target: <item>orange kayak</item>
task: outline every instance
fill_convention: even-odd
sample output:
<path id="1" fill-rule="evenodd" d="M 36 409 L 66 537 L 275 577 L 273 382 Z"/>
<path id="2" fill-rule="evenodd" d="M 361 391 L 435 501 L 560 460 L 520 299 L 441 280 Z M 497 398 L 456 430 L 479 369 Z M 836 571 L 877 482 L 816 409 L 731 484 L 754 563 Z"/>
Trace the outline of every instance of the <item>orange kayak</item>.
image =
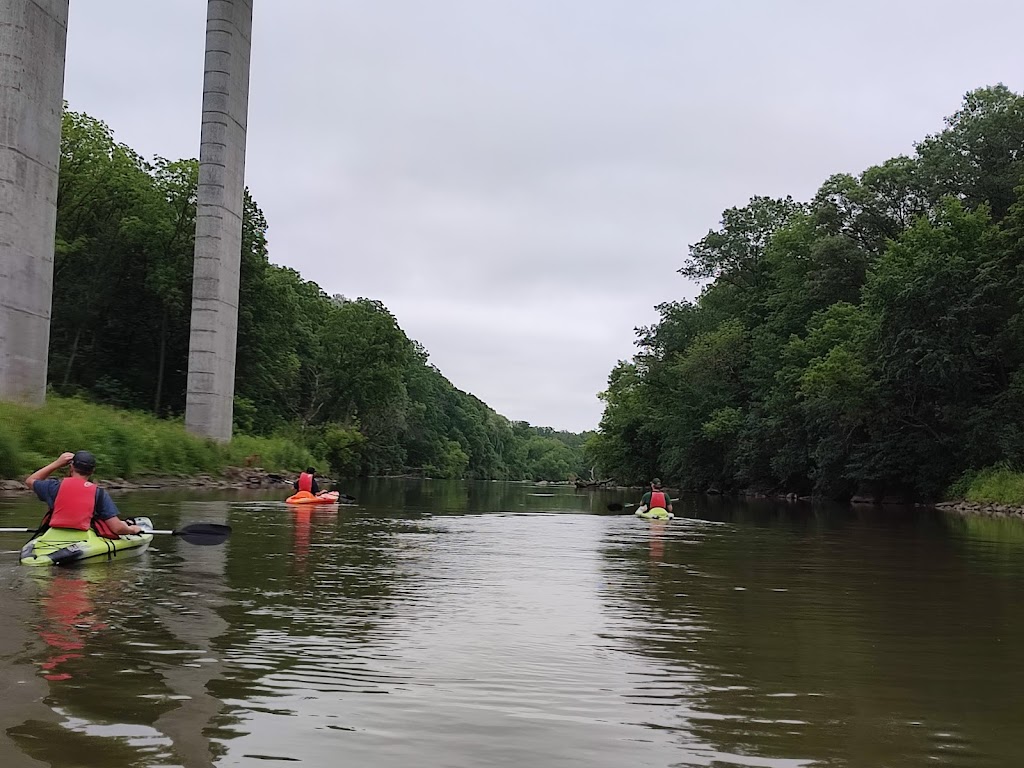
<path id="1" fill-rule="evenodd" d="M 300 491 L 285 499 L 286 503 L 295 504 L 333 504 L 338 502 L 340 494 L 336 491 L 324 491 L 315 495 L 307 491 Z"/>

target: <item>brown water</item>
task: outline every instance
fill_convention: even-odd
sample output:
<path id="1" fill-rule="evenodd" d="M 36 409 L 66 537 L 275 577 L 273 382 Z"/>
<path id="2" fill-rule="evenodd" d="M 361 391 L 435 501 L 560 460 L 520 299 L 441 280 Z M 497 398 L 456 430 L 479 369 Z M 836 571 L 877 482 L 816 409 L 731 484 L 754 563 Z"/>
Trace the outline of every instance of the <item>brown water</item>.
<path id="1" fill-rule="evenodd" d="M 225 546 L 200 548 L 163 536 L 139 559 L 43 572 L 16 564 L 23 535 L 3 533 L 0 578 L 0 766 L 106 767 L 307 765 L 392 767 L 571 766 L 959 767 L 1024 765 L 1024 524 L 914 512 L 863 512 L 689 498 L 679 505 L 685 516 L 666 525 L 605 512 L 607 502 L 629 500 L 545 485 L 371 482 L 342 489 L 358 497 L 358 506 L 289 509 L 278 494 L 140 492 L 115 497 L 124 514 L 147 514 L 162 528 L 192 521 L 229 522 L 235 533 Z M 33 525 L 40 515 L 37 501 L 0 498 L 0 526 Z"/>

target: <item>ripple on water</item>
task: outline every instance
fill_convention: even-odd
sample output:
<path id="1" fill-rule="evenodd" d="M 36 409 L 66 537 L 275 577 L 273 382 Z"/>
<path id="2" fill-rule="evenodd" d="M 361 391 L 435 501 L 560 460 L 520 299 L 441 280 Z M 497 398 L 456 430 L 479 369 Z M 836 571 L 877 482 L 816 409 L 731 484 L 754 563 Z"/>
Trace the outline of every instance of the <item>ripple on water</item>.
<path id="1" fill-rule="evenodd" d="M 230 521 L 236 531 L 226 546 L 198 554 L 180 542 L 161 542 L 146 561 L 74 585 L 88 601 L 89 622 L 45 610 L 52 583 L 12 571 L 6 595 L 12 615 L 26 614 L 10 631 L 23 631 L 10 665 L 44 662 L 45 632 L 58 627 L 88 658 L 61 661 L 66 680 L 46 680 L 37 704 L 58 715 L 57 732 L 41 716 L 10 722 L 19 751 L 66 743 L 56 734 L 70 733 L 129 750 L 109 764 L 160 766 L 210 760 L 222 766 L 268 761 L 379 766 L 580 765 L 765 766 L 883 765 L 900 768 L 932 763 L 959 768 L 1010 765 L 1017 753 L 1015 708 L 1023 678 L 1020 547 L 973 546 L 962 532 L 896 527 L 850 517 L 831 530 L 817 518 L 743 512 L 715 521 L 688 518 L 652 525 L 628 515 L 443 514 L 450 502 L 379 503 L 360 491 L 365 506 L 340 513 L 296 512 L 276 503 L 208 504 L 183 508 L 182 515 Z M 574 495 L 533 496 L 530 505 L 569 503 Z M 145 601 L 111 601 L 110 594 L 145 594 Z M 60 768 L 75 764 L 50 753 L 43 761 Z"/>

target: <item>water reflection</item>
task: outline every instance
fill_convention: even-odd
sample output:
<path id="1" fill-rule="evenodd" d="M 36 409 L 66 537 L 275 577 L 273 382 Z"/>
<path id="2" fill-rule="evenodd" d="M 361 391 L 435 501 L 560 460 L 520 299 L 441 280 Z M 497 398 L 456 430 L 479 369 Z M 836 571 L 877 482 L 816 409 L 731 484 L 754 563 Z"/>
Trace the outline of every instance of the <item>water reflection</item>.
<path id="1" fill-rule="evenodd" d="M 83 652 L 88 635 L 107 629 L 107 625 L 97 614 L 96 605 L 90 592 L 101 579 L 87 576 L 98 572 L 67 569 L 48 576 L 41 600 L 42 616 L 36 630 L 41 638 L 51 649 L 50 655 L 40 663 L 44 679 L 51 681 L 64 681 L 72 678 L 69 662 L 85 658 Z"/>
<path id="2" fill-rule="evenodd" d="M 124 766 L 148 766 L 154 756 L 166 756 L 169 742 L 140 719 L 126 723 L 122 712 L 136 687 L 140 676 L 124 669 L 130 632 L 126 627 L 137 615 L 129 602 L 140 572 L 137 567 L 91 567 L 22 571 L 26 591 L 36 593 L 36 617 L 30 624 L 40 641 L 29 646 L 36 674 L 47 683 L 47 693 L 40 699 L 50 711 L 41 716 L 31 711 L 29 718 L 7 728 L 7 734 L 24 755 L 49 765 L 63 765 L 76 756 L 89 753 L 89 760 L 106 760 Z"/>
<path id="3" fill-rule="evenodd" d="M 48 710 L 6 728 L 19 753 L 49 765 L 210 766 L 212 754 L 201 733 L 222 704 L 204 691 L 216 670 L 208 657 L 210 640 L 226 626 L 216 613 L 226 549 L 213 547 L 193 548 L 176 538 L 160 536 L 151 549 L 135 562 L 122 561 L 55 569 L 21 569 L 18 573 L 36 595 L 36 619 L 31 625 L 40 640 L 32 657 L 49 690 L 39 698 Z M 172 511 L 197 511 L 210 523 L 226 520 L 226 502 L 188 510 L 187 505 Z M 172 528 L 177 516 L 164 508 L 157 522 Z M 143 510 L 126 508 L 127 513 L 141 514 Z"/>
<path id="4" fill-rule="evenodd" d="M 221 547 L 193 547 L 173 537 L 160 537 L 139 560 L 42 574 L 4 563 L 0 647 L 0 765 L 147 766 L 263 765 L 267 761 L 389 766 L 568 765 L 764 766 L 883 765 L 898 768 L 931 764 L 961 767 L 1014 765 L 1019 751 L 1016 705 L 1023 676 L 1024 613 L 1017 598 L 1024 581 L 1024 526 L 915 511 L 846 510 L 688 498 L 670 524 L 607 513 L 607 504 L 631 501 L 618 492 L 580 493 L 566 487 L 369 480 L 345 488 L 360 500 L 356 507 L 288 507 L 279 492 L 130 494 L 117 497 L 125 514 L 148 514 L 163 528 L 195 521 L 228 522 L 235 534 Z M 37 518 L 36 505 L 0 501 L 0 513 L 13 524 Z"/>
<path id="5" fill-rule="evenodd" d="M 177 600 L 161 600 L 154 605 L 153 615 L 172 638 L 178 662 L 162 665 L 160 675 L 172 693 L 171 698 L 176 705 L 159 716 L 154 723 L 155 728 L 169 737 L 184 768 L 202 768 L 223 752 L 210 738 L 208 731 L 223 709 L 223 703 L 209 692 L 212 682 L 224 673 L 223 661 L 214 649 L 214 641 L 227 630 L 228 624 L 218 612 L 230 603 L 225 582 L 225 565 L 232 545 L 197 547 L 175 539 L 174 562 L 165 571 L 171 591 Z M 188 521 L 229 524 L 230 507 L 227 501 L 188 502 L 181 506 L 181 515 Z"/>
<path id="6" fill-rule="evenodd" d="M 648 522 L 649 558 L 652 565 L 658 565 L 664 558 L 665 542 L 666 530 L 669 523 L 653 520 Z"/>
<path id="7" fill-rule="evenodd" d="M 609 581 L 608 608 L 620 629 L 616 636 L 655 668 L 634 693 L 636 701 L 656 712 L 651 724 L 676 730 L 686 753 L 712 759 L 703 743 L 725 764 L 781 765 L 788 760 L 865 765 L 1011 765 L 1020 755 L 1020 741 L 1009 737 L 1016 715 L 991 703 L 1004 700 L 1024 671 L 1019 655 L 1009 647 L 1024 639 L 1024 621 L 1010 594 L 1021 584 L 1020 547 L 1013 582 L 981 576 L 960 553 L 960 543 L 942 533 L 943 519 L 931 513 L 865 511 L 850 518 L 771 505 L 744 505 L 729 516 L 691 504 L 690 520 L 670 523 L 660 567 L 641 580 L 634 578 L 641 558 L 650 559 L 650 547 L 624 546 L 621 537 L 610 531 L 604 548 Z M 744 521 L 710 526 L 702 517 Z"/>

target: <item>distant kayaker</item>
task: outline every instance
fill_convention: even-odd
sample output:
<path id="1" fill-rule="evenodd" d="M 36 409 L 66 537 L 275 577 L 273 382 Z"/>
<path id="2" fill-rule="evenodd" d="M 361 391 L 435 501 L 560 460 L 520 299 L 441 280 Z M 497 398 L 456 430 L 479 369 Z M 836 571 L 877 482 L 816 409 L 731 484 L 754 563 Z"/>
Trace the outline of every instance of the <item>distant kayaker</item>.
<path id="1" fill-rule="evenodd" d="M 86 531 L 91 528 L 104 537 L 113 539 L 126 534 L 137 534 L 143 530 L 138 526 L 127 524 L 119 518 L 119 511 L 107 492 L 93 483 L 89 479 L 96 469 L 96 459 L 89 451 L 78 451 L 77 453 L 65 452 L 59 458 L 30 475 L 25 482 L 49 508 L 43 520 L 41 528 L 51 527 Z M 66 466 L 70 466 L 70 476 L 64 479 L 48 478 L 51 473 Z"/>
<path id="2" fill-rule="evenodd" d="M 312 467 L 308 467 L 305 471 L 300 474 L 297 480 L 293 482 L 293 487 L 298 491 L 305 491 L 315 495 L 319 493 L 320 489 L 316 480 L 316 469 Z"/>
<path id="3" fill-rule="evenodd" d="M 660 479 L 654 478 L 651 482 L 651 490 L 643 495 L 640 505 L 650 509 L 661 508 L 665 509 L 669 512 L 673 512 L 672 500 L 668 494 L 663 491 Z"/>

